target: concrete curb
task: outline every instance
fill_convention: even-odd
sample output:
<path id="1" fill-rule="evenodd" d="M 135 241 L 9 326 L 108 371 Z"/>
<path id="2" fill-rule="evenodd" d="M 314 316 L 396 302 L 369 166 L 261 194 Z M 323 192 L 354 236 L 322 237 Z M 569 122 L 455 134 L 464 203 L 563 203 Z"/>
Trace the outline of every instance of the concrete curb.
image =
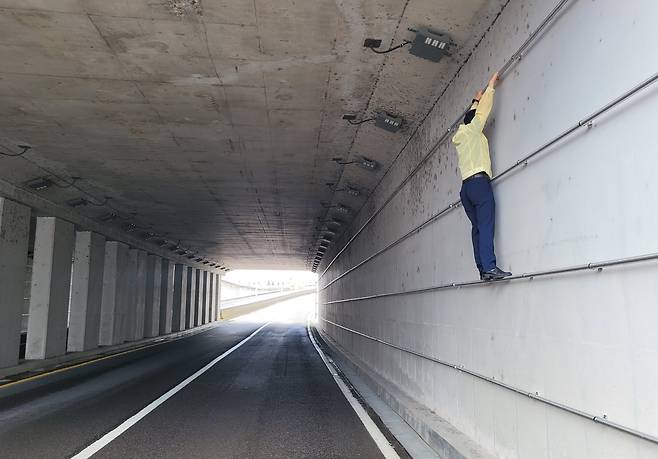
<path id="1" fill-rule="evenodd" d="M 322 338 L 329 347 L 339 358 L 339 362 L 353 371 L 411 427 L 436 453 L 440 458 L 451 459 L 494 459 L 493 455 L 486 451 L 444 419 L 429 410 L 377 376 L 366 367 L 361 360 L 347 351 L 338 344 L 328 335 L 318 328 Z"/>
<path id="2" fill-rule="evenodd" d="M 0 388 L 5 383 L 13 382 L 18 380 L 59 369 L 118 354 L 127 351 L 136 350 L 154 345 L 173 341 L 200 333 L 215 327 L 222 323 L 220 320 L 212 323 L 186 330 L 152 338 L 148 338 L 137 341 L 128 342 L 113 346 L 105 346 L 82 352 L 76 352 L 43 360 L 27 360 L 20 363 L 16 366 L 4 368 L 0 369 L 0 378 L 4 378 L 0 383 Z"/>

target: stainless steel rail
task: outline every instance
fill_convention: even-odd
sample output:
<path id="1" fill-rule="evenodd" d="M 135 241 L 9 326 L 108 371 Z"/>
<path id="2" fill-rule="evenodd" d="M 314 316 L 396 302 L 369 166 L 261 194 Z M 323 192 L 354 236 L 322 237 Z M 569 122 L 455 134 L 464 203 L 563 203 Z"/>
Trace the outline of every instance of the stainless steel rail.
<path id="1" fill-rule="evenodd" d="M 503 388 L 561 410 L 603 425 L 658 445 L 658 437 L 637 430 L 614 422 L 607 419 L 606 415 L 596 415 L 564 404 L 539 395 L 538 392 L 530 392 L 467 368 L 462 365 L 455 364 L 444 360 L 429 356 L 405 347 L 394 344 L 352 329 L 324 318 L 320 317 L 322 321 L 333 325 L 348 332 L 379 343 L 395 349 L 461 372 Z"/>
<path id="2" fill-rule="evenodd" d="M 492 178 L 492 183 L 499 180 L 517 168 L 527 166 L 529 161 L 567 137 L 582 128 L 591 128 L 593 120 L 609 111 L 613 108 L 654 83 L 658 80 L 658 73 L 654 74 L 624 93 L 567 129 L 515 163 L 502 171 Z M 337 281 L 370 261 L 394 247 L 439 219 L 452 210 L 460 206 L 460 201 L 455 201 L 406 233 L 402 236 L 345 271 L 320 288 L 320 290 L 324 290 Z"/>
<path id="3" fill-rule="evenodd" d="M 455 127 L 459 125 L 465 113 L 464 111 L 452 124 L 408 175 L 394 190 L 384 202 L 365 222 L 346 243 L 325 268 L 319 277 L 319 281 L 334 263 L 351 244 L 396 196 L 409 181 L 422 167 L 448 138 Z M 566 4 L 573 0 L 561 0 L 551 11 L 535 30 L 529 36 L 519 48 L 503 66 L 499 72 L 501 80 L 514 64 L 520 61 L 526 52 L 534 42 L 534 41 L 544 30 L 559 14 Z"/>
<path id="4" fill-rule="evenodd" d="M 511 276 L 499 281 L 470 281 L 450 283 L 425 288 L 408 290 L 399 292 L 390 292 L 330 301 L 320 303 L 325 305 L 384 298 L 403 295 L 418 294 L 448 289 L 476 286 L 485 286 L 500 285 L 513 281 L 543 277 L 553 275 L 565 274 L 582 271 L 593 270 L 601 271 L 605 268 L 622 265 L 649 261 L 658 260 L 658 253 L 623 258 L 589 263 L 569 267 L 538 271 L 534 272 Z"/>

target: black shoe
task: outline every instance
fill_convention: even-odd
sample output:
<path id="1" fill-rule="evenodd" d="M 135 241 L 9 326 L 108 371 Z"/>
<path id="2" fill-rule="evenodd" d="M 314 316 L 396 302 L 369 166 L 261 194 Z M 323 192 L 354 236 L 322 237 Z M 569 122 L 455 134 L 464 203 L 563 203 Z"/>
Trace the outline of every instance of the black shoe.
<path id="1" fill-rule="evenodd" d="M 486 280 L 484 273 L 485 272 L 481 272 L 479 273 L 480 275 L 480 280 L 482 281 Z"/>
<path id="2" fill-rule="evenodd" d="M 485 272 L 482 274 L 483 280 L 500 280 L 507 277 L 512 276 L 512 274 L 513 273 L 504 271 L 497 267 Z"/>

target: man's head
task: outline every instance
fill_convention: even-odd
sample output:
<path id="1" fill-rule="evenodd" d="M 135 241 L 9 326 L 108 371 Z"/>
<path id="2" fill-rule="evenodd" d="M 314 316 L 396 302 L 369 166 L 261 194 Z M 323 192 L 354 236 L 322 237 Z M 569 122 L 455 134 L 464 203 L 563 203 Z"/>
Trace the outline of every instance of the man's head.
<path id="1" fill-rule="evenodd" d="M 465 115 L 463 120 L 465 125 L 469 124 L 473 119 L 474 118 L 476 113 L 476 109 L 472 108 L 474 109 L 470 109 Z"/>

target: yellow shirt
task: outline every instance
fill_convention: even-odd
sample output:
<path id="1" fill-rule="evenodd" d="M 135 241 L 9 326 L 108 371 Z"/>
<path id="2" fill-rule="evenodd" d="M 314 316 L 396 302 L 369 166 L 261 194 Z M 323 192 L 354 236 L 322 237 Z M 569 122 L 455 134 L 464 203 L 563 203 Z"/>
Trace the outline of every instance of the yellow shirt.
<path id="1" fill-rule="evenodd" d="M 468 124 L 461 124 L 458 129 L 452 140 L 456 147 L 458 156 L 460 172 L 463 180 L 479 172 L 486 172 L 490 178 L 493 177 L 491 167 L 488 140 L 482 132 L 493 105 L 493 97 L 495 90 L 491 87 L 487 87 L 482 96 L 479 103 L 474 103 L 472 108 L 476 108 L 475 118 Z"/>

